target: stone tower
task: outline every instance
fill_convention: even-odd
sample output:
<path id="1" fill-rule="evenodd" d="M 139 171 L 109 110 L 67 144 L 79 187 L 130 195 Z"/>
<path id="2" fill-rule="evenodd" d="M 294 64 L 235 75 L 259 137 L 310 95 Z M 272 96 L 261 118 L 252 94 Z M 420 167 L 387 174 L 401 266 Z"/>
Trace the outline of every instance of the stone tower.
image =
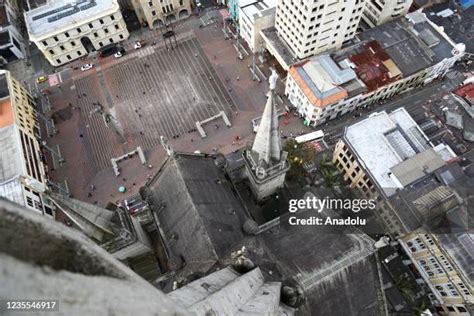
<path id="1" fill-rule="evenodd" d="M 266 104 L 257 132 L 254 142 L 251 149 L 244 152 L 243 156 L 246 166 L 246 173 L 249 179 L 251 189 L 257 201 L 261 201 L 276 192 L 277 189 L 283 186 L 286 173 L 289 169 L 289 164 L 287 160 L 287 153 L 282 151 L 278 125 L 278 116 L 274 101 L 274 92 L 276 85 L 276 81 L 278 77 L 274 70 L 269 80 L 270 87 Z"/>

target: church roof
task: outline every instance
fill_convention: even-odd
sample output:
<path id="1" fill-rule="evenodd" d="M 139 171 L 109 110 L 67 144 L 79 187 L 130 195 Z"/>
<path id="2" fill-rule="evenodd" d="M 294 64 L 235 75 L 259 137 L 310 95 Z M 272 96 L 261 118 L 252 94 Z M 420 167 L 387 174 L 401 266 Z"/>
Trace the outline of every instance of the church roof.
<path id="1" fill-rule="evenodd" d="M 152 208 L 161 208 L 158 214 L 159 222 L 165 238 L 165 243 L 169 244 L 173 255 L 180 258 L 186 262 L 186 269 L 191 272 L 206 271 L 220 258 L 227 255 L 231 245 L 244 237 L 241 228 L 244 221 L 243 208 L 232 192 L 232 185 L 225 175 L 223 171 L 216 166 L 213 158 L 207 155 L 177 153 L 167 160 L 154 178 L 147 184 L 153 197 L 149 202 Z"/>
<path id="2" fill-rule="evenodd" d="M 101 242 L 114 237 L 119 233 L 120 228 L 114 220 L 116 213 L 92 204 L 84 202 L 53 192 L 48 192 L 47 195 L 53 202 L 57 206 L 67 215 L 72 219 L 87 236 Z"/>
<path id="3" fill-rule="evenodd" d="M 246 254 L 264 273 L 267 281 L 279 281 L 284 280 L 296 282 L 302 289 L 306 299 L 304 304 L 298 308 L 298 315 L 381 315 L 384 304 L 380 299 L 382 292 L 380 285 L 378 271 L 374 255 L 373 240 L 365 234 L 350 227 L 323 226 L 292 226 L 284 223 L 286 219 L 282 219 L 281 227 L 258 235 L 246 238 L 232 248 L 239 249 L 244 245 L 247 250 Z M 297 218 L 308 218 L 315 213 L 311 209 Z"/>

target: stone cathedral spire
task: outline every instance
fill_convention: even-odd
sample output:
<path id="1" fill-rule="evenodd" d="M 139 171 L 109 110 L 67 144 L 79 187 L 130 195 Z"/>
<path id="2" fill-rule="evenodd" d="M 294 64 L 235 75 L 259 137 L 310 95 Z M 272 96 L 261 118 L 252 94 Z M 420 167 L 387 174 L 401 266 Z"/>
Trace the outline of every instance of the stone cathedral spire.
<path id="1" fill-rule="evenodd" d="M 263 200 L 274 193 L 278 188 L 283 186 L 286 173 L 290 167 L 287 161 L 287 153 L 282 151 L 278 125 L 278 116 L 274 100 L 274 92 L 278 77 L 274 69 L 269 79 L 269 89 L 267 101 L 265 107 L 252 148 L 244 152 L 244 159 L 246 163 L 246 172 L 250 182 L 250 186 L 255 197 L 259 201 Z"/>
<path id="2" fill-rule="evenodd" d="M 278 117 L 276 108 L 274 104 L 273 96 L 277 78 L 278 77 L 274 70 L 269 80 L 270 82 L 270 89 L 267 96 L 268 96 L 265 108 L 257 132 L 252 148 L 252 151 L 258 155 L 258 160 L 264 162 L 269 165 L 273 161 L 280 161 L 281 155 L 281 144 L 278 127 Z"/>

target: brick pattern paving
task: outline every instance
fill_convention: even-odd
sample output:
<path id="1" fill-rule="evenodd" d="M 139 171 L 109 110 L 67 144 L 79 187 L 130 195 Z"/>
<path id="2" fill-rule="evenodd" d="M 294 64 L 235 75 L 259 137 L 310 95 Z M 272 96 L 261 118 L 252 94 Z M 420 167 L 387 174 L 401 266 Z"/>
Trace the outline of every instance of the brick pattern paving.
<path id="1" fill-rule="evenodd" d="M 108 107 L 110 112 L 115 112 L 123 128 L 129 149 L 139 146 L 146 150 L 158 146 L 160 134 L 172 139 L 192 131 L 195 127 L 195 122 L 203 120 L 222 111 L 231 117 L 233 103 L 209 62 L 199 46 L 196 39 L 192 38 L 179 43 L 176 49 L 168 51 L 164 48 L 146 47 L 131 53 L 120 59 L 111 60 L 106 66 L 96 68 L 100 76 L 95 76 L 96 71 L 77 79 L 75 83 L 83 120 L 86 127 L 87 151 L 92 153 L 94 162 L 99 170 L 110 167 L 110 158 L 124 154 L 124 149 L 114 131 L 106 126 L 102 117 L 98 114 L 90 114 L 97 106 L 97 102 Z M 103 73 L 105 85 L 98 80 Z M 112 99 L 110 103 L 107 99 L 108 93 Z"/>
<path id="2" fill-rule="evenodd" d="M 97 77 L 91 76 L 82 79 L 75 82 L 78 99 L 77 103 L 81 110 L 81 123 L 83 127 L 84 150 L 89 157 L 96 171 L 104 169 L 111 166 L 110 158 L 120 156 L 123 152 L 114 131 L 106 126 L 104 119 L 99 113 L 92 113 L 97 106 L 97 102 L 105 106 L 106 102 L 103 92 L 97 88 L 99 84 Z"/>
<path id="3" fill-rule="evenodd" d="M 193 27 L 193 21 L 189 19 L 190 25 L 177 25 L 180 31 L 177 35 L 178 48 L 168 52 L 157 31 L 144 32 L 136 37 L 147 40 L 148 45 L 138 50 L 133 49 L 133 40 L 123 43 L 128 53 L 122 58 L 116 59 L 112 56 L 105 58 L 91 57 L 67 65 L 70 75 L 64 76 L 63 89 L 51 89 L 52 104 L 55 110 L 64 109 L 72 113 L 57 125 L 61 134 L 50 139 L 50 145 L 59 144 L 66 160 L 65 166 L 53 172 L 52 176 L 55 181 L 67 180 L 72 194 L 82 200 L 105 205 L 107 201 L 119 199 L 136 193 L 148 176 L 156 172 L 166 155 L 159 143 L 159 135 L 166 135 L 176 151 L 192 152 L 196 150 L 210 153 L 215 149 L 226 154 L 251 143 L 254 136 L 250 123 L 253 118 L 260 116 L 265 103 L 268 86 L 266 82 L 259 83 L 252 81 L 248 68 L 250 57 L 239 60 L 231 41 L 224 40 L 221 28 L 211 26 L 203 28 Z M 142 166 L 136 157 L 120 162 L 121 175 L 117 178 L 112 171 L 110 159 L 133 149 L 140 144 L 145 151 L 148 163 Z M 226 128 L 221 120 L 206 125 L 207 138 L 201 139 L 197 132 L 187 133 L 195 127 L 194 122 L 216 114 L 222 110 L 227 113 L 233 124 L 232 128 Z M 107 128 L 100 114 L 90 114 L 98 101 L 108 111 L 115 114 L 123 128 L 125 140 L 116 136 L 113 129 Z M 283 119 L 280 127 L 286 135 L 302 130 L 301 122 L 296 116 Z M 96 66 L 92 69 L 83 73 L 77 67 L 89 62 Z M 125 184 L 127 193 L 118 193 L 117 188 Z M 280 81 L 279 90 L 283 91 L 283 85 Z M 91 191 L 91 183 L 97 188 Z M 214 128 L 215 123 L 219 124 L 219 129 Z M 241 141 L 234 141 L 238 135 Z"/>

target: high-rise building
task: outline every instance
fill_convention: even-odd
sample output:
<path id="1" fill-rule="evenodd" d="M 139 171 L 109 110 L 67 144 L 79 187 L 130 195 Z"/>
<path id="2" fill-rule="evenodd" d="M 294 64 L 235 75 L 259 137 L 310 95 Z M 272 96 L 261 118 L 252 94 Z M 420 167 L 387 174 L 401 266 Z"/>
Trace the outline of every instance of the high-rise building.
<path id="1" fill-rule="evenodd" d="M 343 43 L 354 37 L 366 4 L 366 0 L 359 0 L 337 1 L 332 0 L 314 1 L 303 1 L 281 0 L 277 7 L 275 26 L 278 34 L 292 51 L 295 56 L 299 59 L 303 59 L 316 54 L 333 49 L 339 49 Z"/>
<path id="2" fill-rule="evenodd" d="M 33 99 L 26 89 L 5 70 L 0 70 L 0 77 L 0 192 L 0 196 L 39 213 L 52 216 L 52 212 L 45 202 L 42 193 L 46 188 L 47 180 L 38 138 L 39 134 L 39 125 Z"/>
<path id="3" fill-rule="evenodd" d="M 289 164 L 287 160 L 287 152 L 282 150 L 278 125 L 278 116 L 273 97 L 277 76 L 275 70 L 270 78 L 270 90 L 268 94 L 267 102 L 257 132 L 254 142 L 250 150 L 246 150 L 243 154 L 246 166 L 246 173 L 250 182 L 250 188 L 258 201 L 262 200 L 276 192 L 276 190 L 284 185 L 285 176 L 289 168 Z"/>
<path id="4" fill-rule="evenodd" d="M 151 28 L 158 26 L 162 26 L 165 24 L 189 17 L 191 13 L 191 1 L 189 0 L 132 0 L 132 5 L 136 14 L 140 22 L 145 23 Z"/>
<path id="5" fill-rule="evenodd" d="M 410 7 L 412 3 L 412 0 L 396 0 L 390 1 L 368 0 L 362 16 L 362 20 L 372 27 L 385 23 L 389 21 L 403 16 L 407 14 Z"/>
<path id="6" fill-rule="evenodd" d="M 30 41 L 34 42 L 45 57 L 53 66 L 59 66 L 84 56 L 109 44 L 117 43 L 128 38 L 129 34 L 118 4 L 116 0 L 108 0 L 96 1 L 90 0 L 73 2 L 64 0 L 58 0 L 44 5 L 25 13 L 25 19 L 28 30 Z"/>

